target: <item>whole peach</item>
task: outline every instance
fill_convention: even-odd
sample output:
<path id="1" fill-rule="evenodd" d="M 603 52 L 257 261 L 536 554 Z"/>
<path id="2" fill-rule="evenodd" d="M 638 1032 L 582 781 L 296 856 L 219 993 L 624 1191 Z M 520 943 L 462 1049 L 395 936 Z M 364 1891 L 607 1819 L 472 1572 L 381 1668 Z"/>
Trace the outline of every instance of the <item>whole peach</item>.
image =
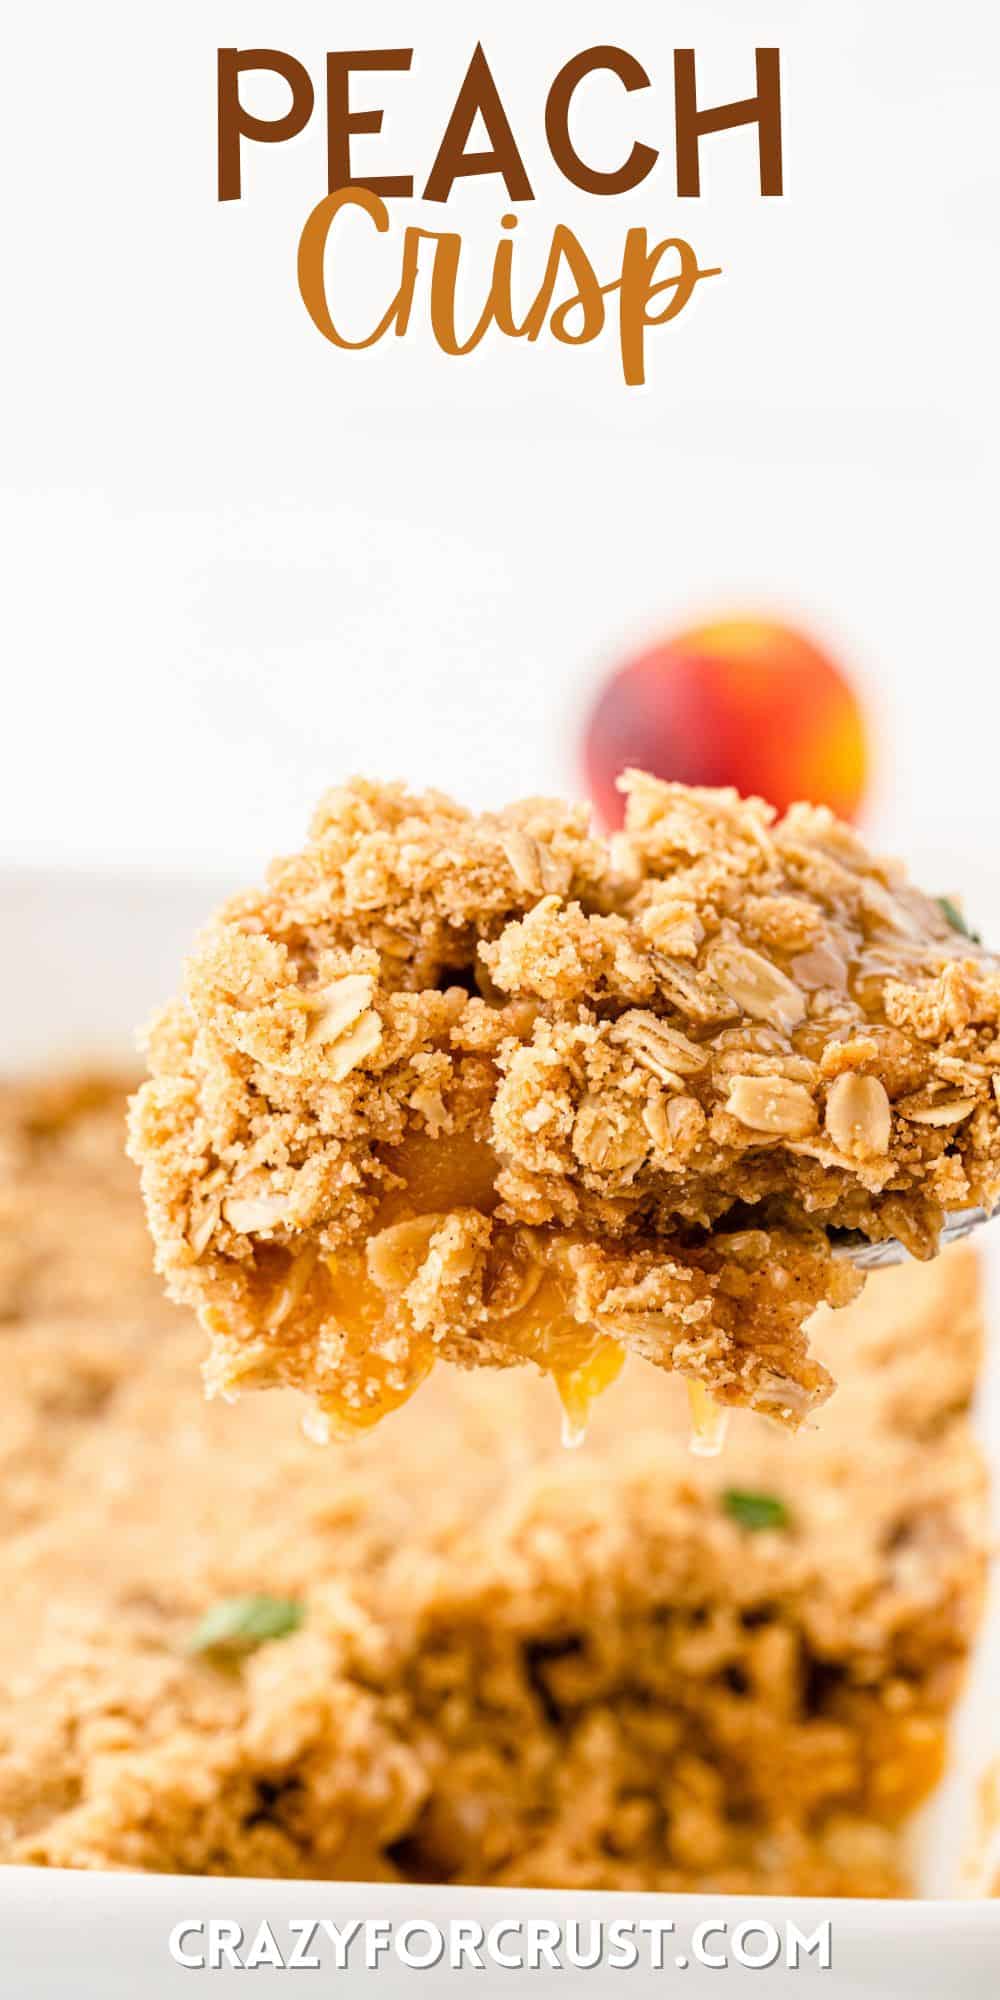
<path id="1" fill-rule="evenodd" d="M 682 632 L 631 659 L 610 677 L 596 699 L 585 728 L 584 757 L 588 788 L 603 822 L 610 827 L 621 823 L 622 801 L 614 783 L 622 770 L 633 765 L 663 778 L 698 786 L 735 786 L 743 795 L 759 794 L 781 810 L 800 798 L 828 804 L 841 818 L 855 817 L 864 792 L 868 761 L 864 715 L 849 681 L 831 656 L 794 628 L 758 617 L 727 618 Z"/>

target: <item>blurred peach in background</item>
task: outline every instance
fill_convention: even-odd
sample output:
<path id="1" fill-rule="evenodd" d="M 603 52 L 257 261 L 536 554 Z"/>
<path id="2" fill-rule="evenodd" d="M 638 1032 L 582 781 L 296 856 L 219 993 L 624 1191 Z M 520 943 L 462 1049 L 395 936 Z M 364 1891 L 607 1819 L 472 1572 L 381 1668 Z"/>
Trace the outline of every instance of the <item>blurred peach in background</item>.
<path id="1" fill-rule="evenodd" d="M 599 691 L 583 732 L 586 785 L 605 826 L 621 824 L 622 802 L 615 783 L 622 770 L 633 764 L 666 779 L 702 786 L 735 786 L 741 793 L 761 795 L 781 811 L 798 798 L 828 804 L 841 818 L 854 819 L 863 800 L 870 763 L 866 722 L 858 695 L 838 661 L 801 631 L 769 618 L 750 615 L 722 618 L 662 639 L 615 670 Z"/>

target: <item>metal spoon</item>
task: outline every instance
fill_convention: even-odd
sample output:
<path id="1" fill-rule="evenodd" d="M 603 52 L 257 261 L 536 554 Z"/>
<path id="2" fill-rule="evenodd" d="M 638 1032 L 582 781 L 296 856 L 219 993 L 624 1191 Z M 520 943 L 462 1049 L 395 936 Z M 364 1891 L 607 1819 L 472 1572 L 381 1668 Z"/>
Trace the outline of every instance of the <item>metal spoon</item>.
<path id="1" fill-rule="evenodd" d="M 898 1240 L 893 1238 L 872 1242 L 859 1232 L 830 1230 L 834 1258 L 849 1261 L 859 1270 L 869 1271 L 902 1263 L 909 1254 Z M 942 1248 L 963 1240 L 993 1218 L 981 1206 L 947 1213 L 938 1241 Z"/>

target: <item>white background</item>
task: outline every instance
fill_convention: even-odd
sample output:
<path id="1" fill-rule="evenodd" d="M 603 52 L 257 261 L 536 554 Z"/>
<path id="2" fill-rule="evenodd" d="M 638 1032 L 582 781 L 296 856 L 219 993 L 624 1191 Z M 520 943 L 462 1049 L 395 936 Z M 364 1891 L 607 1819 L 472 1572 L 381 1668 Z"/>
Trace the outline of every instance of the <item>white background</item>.
<path id="1" fill-rule="evenodd" d="M 0 857 L 178 862 L 227 871 L 296 841 L 314 795 L 354 768 L 446 785 L 472 801 L 579 784 L 577 737 L 585 691 L 625 646 L 702 612 L 748 605 L 790 612 L 833 641 L 863 680 L 879 720 L 881 763 L 875 817 L 895 845 L 990 851 L 996 819 L 997 108 L 1000 49 L 996 10 L 979 0 L 677 0 L 669 7 L 616 0 L 431 0 L 409 5 L 304 0 L 176 0 L 172 8 L 23 0 L 5 25 L 2 136 L 5 187 L 0 642 L 5 680 Z M 610 338 L 585 351 L 495 340 L 464 362 L 438 355 L 423 332 L 360 356 L 334 352 L 308 322 L 294 282 L 298 232 L 326 185 L 322 88 L 312 126 L 292 145 L 247 149 L 243 203 L 215 201 L 215 54 L 218 44 L 279 43 L 321 75 L 325 48 L 413 44 L 412 76 L 355 81 L 356 103 L 386 106 L 383 138 L 357 142 L 357 170 L 427 172 L 476 37 L 482 35 L 539 196 L 519 235 L 537 267 L 556 219 L 572 225 L 606 277 L 628 224 L 690 236 L 704 261 L 725 266 L 680 321 L 651 336 L 649 388 L 624 389 Z M 547 160 L 541 113 L 550 79 L 567 56 L 597 40 L 615 40 L 643 59 L 656 88 L 627 101 L 611 82 L 587 99 L 580 132 L 609 161 L 638 135 L 666 149 L 655 176 L 627 200 L 599 202 L 568 189 Z M 705 142 L 703 199 L 679 204 L 673 188 L 671 49 L 693 43 L 706 101 L 750 95 L 755 42 L 783 50 L 786 197 L 762 202 L 749 131 Z M 482 183 L 457 195 L 445 218 L 489 250 L 507 197 Z"/>

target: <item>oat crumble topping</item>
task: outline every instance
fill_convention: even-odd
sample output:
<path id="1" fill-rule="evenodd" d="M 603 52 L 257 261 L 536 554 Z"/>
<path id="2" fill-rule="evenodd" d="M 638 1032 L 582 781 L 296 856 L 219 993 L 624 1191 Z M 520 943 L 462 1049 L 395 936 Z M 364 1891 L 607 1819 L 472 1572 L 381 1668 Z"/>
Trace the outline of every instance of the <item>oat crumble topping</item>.
<path id="1" fill-rule="evenodd" d="M 628 775 L 626 831 L 606 842 L 592 834 L 585 809 L 537 799 L 477 817 L 446 798 L 357 780 L 322 800 L 303 852 L 273 864 L 264 887 L 231 900 L 195 948 L 182 997 L 165 1009 L 149 1035 L 151 1075 L 134 1100 L 130 1127 L 160 1268 L 175 1299 L 193 1305 L 212 1340 L 206 1380 L 214 1392 L 287 1383 L 308 1392 L 335 1433 L 366 1426 L 407 1399 L 439 1358 L 465 1367 L 533 1362 L 554 1377 L 575 1420 L 630 1350 L 693 1381 L 723 1404 L 747 1404 L 795 1427 L 831 1393 L 832 1376 L 810 1352 L 803 1324 L 820 1303 L 846 1304 L 861 1280 L 830 1252 L 830 1228 L 899 1239 L 918 1259 L 934 1255 L 945 1210 L 1000 1200 L 1000 966 L 893 862 L 877 859 L 825 809 L 798 805 L 779 820 L 762 801 Z"/>

